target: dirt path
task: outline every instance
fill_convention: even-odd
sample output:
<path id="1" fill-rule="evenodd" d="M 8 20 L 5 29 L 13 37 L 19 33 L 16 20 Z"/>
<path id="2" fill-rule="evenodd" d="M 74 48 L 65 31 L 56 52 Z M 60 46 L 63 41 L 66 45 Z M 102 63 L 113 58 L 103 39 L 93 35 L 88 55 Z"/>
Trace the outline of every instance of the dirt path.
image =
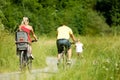
<path id="1" fill-rule="evenodd" d="M 46 61 L 47 65 L 49 66 L 42 69 L 38 69 L 32 70 L 32 72 L 31 73 L 27 72 L 23 74 L 24 73 L 18 72 L 4 73 L 2 74 L 1 72 L 0 76 L 0 80 L 39 80 L 40 79 L 41 80 L 52 75 L 56 73 L 58 69 L 57 68 L 57 64 L 56 66 L 57 60 L 55 57 L 48 57 L 47 56 Z"/>
<path id="2" fill-rule="evenodd" d="M 42 69 L 38 69 L 32 70 L 32 72 L 31 73 L 27 72 L 23 74 L 24 73 L 18 72 L 14 72 L 8 73 L 0 74 L 0 80 L 44 80 L 44 79 L 49 77 L 58 72 L 58 69 L 56 63 L 57 63 L 57 59 L 54 57 L 47 57 L 46 60 L 46 62 L 48 66 Z"/>

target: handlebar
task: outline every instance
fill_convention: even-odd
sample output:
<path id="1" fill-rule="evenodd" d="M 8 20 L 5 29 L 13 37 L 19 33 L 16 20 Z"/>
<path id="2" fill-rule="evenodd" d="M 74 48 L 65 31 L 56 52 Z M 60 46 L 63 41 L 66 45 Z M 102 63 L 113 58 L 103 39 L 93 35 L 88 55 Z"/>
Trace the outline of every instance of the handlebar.
<path id="1" fill-rule="evenodd" d="M 33 40 L 30 42 L 37 42 L 37 40 Z"/>
<path id="2" fill-rule="evenodd" d="M 70 44 L 75 44 L 75 42 L 70 42 Z"/>

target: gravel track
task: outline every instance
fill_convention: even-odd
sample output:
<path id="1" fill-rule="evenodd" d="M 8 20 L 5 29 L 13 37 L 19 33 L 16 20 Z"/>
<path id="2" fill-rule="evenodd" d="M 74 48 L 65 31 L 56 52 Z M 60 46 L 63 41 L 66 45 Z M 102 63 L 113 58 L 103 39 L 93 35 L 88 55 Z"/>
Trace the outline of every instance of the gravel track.
<path id="1" fill-rule="evenodd" d="M 53 75 L 54 73 L 55 75 L 58 71 L 57 65 L 56 65 L 57 63 L 57 59 L 54 57 L 47 57 L 46 60 L 46 62 L 48 66 L 42 69 L 37 69 L 31 71 L 33 72 L 29 73 L 27 70 L 25 73 L 18 72 L 4 73 L 0 73 L 0 80 L 44 80 L 44 79 L 49 77 Z"/>

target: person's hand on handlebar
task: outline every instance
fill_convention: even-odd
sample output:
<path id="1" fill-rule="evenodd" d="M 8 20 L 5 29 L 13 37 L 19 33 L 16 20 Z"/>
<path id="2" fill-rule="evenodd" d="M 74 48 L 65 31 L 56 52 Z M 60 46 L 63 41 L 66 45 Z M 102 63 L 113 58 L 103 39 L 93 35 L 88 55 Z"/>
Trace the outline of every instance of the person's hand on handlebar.
<path id="1" fill-rule="evenodd" d="M 33 40 L 31 41 L 33 42 L 37 42 L 39 40 L 37 39 Z"/>

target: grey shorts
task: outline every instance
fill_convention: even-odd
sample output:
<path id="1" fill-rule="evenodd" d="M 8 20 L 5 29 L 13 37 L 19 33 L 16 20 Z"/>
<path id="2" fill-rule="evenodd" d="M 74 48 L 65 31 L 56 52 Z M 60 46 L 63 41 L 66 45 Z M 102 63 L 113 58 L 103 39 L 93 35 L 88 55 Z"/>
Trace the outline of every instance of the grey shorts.
<path id="1" fill-rule="evenodd" d="M 67 50 L 70 49 L 71 45 L 72 44 L 68 41 L 70 40 L 64 39 L 58 39 L 56 42 L 57 46 L 58 54 L 62 53 L 62 51 L 64 50 L 64 46 Z"/>

